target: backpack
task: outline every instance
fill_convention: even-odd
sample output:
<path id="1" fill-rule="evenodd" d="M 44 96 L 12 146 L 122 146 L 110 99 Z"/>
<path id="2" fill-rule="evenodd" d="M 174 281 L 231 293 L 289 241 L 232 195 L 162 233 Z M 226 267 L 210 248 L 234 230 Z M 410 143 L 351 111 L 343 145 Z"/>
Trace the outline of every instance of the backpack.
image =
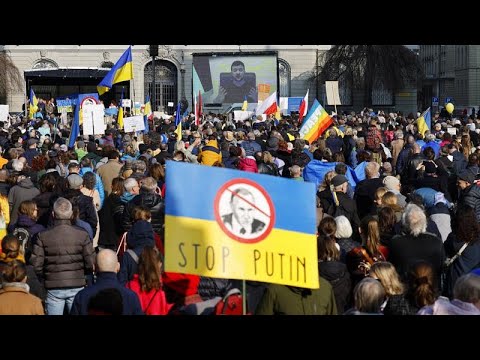
<path id="1" fill-rule="evenodd" d="M 24 254 L 26 249 L 28 250 L 31 249 L 32 245 L 30 241 L 31 236 L 28 230 L 22 227 L 18 227 L 13 230 L 12 234 L 18 238 L 20 242 L 20 246 L 22 247 L 23 251 Z"/>
<path id="2" fill-rule="evenodd" d="M 368 129 L 366 140 L 366 145 L 367 149 L 372 150 L 376 150 L 380 148 L 381 146 L 381 139 L 378 137 L 379 131 L 376 127 L 372 127 Z"/>
<path id="3" fill-rule="evenodd" d="M 236 288 L 232 288 L 234 289 L 229 290 L 225 296 L 217 303 L 214 309 L 214 315 L 243 315 L 243 299 L 241 291 Z"/>

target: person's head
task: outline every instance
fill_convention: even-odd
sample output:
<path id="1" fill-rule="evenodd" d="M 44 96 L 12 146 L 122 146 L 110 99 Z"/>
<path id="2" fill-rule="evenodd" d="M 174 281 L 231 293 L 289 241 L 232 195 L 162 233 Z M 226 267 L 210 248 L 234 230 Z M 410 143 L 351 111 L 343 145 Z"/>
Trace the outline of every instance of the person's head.
<path id="1" fill-rule="evenodd" d="M 397 221 L 396 220 L 395 210 L 392 207 L 388 206 L 383 206 L 385 207 L 381 207 L 378 213 L 378 217 L 380 233 L 383 234 L 387 234 L 392 232 L 395 225 Z"/>
<path id="2" fill-rule="evenodd" d="M 80 168 L 79 164 L 75 162 L 70 162 L 68 166 L 68 170 L 69 174 L 78 174 L 80 170 Z"/>
<path id="3" fill-rule="evenodd" d="M 247 227 L 251 225 L 254 219 L 254 213 L 255 207 L 251 204 L 256 204 L 252 193 L 248 190 L 244 188 L 240 188 L 233 191 L 230 202 L 232 210 L 233 215 L 238 223 L 243 227 Z"/>
<path id="4" fill-rule="evenodd" d="M 27 271 L 25 263 L 21 261 L 17 260 L 13 260 L 8 262 L 4 268 L 2 272 L 2 279 L 4 283 L 26 282 L 27 278 Z"/>
<path id="5" fill-rule="evenodd" d="M 116 254 L 113 250 L 107 249 L 103 249 L 98 252 L 96 259 L 97 267 L 99 272 L 112 272 L 117 273 L 120 269 L 120 265 Z"/>
<path id="6" fill-rule="evenodd" d="M 379 177 L 380 175 L 379 170 L 380 172 L 380 166 L 377 162 L 371 161 L 367 163 L 367 164 L 365 167 L 365 174 L 367 179 L 370 179 Z"/>
<path id="7" fill-rule="evenodd" d="M 386 188 L 390 191 L 400 191 L 401 186 L 400 182 L 396 177 L 392 176 L 386 176 L 383 180 L 383 182 Z"/>
<path id="8" fill-rule="evenodd" d="M 132 178 L 127 178 L 124 182 L 124 186 L 125 190 L 131 194 L 138 195 L 140 190 L 139 184 L 138 183 L 136 179 Z"/>
<path id="9" fill-rule="evenodd" d="M 152 177 L 145 177 L 141 182 L 141 191 L 145 193 L 155 193 L 156 190 L 158 185 L 157 186 L 157 181 Z"/>
<path id="10" fill-rule="evenodd" d="M 301 168 L 297 165 L 293 165 L 289 168 L 292 178 L 296 178 L 301 176 Z"/>
<path id="11" fill-rule="evenodd" d="M 118 196 L 122 196 L 124 192 L 124 186 L 125 180 L 121 177 L 117 177 L 112 180 L 112 193 Z"/>
<path id="12" fill-rule="evenodd" d="M 398 198 L 393 192 L 389 191 L 383 195 L 381 200 L 382 206 L 385 206 L 390 207 L 396 211 L 403 211 L 402 207 L 398 205 Z"/>
<path id="13" fill-rule="evenodd" d="M 472 185 L 475 181 L 475 175 L 471 170 L 467 169 L 466 169 L 462 171 L 457 175 L 457 186 L 462 190 L 463 190 Z"/>
<path id="14" fill-rule="evenodd" d="M 34 201 L 28 200 L 30 201 L 25 201 L 21 202 L 19 209 L 19 214 L 24 215 L 35 221 L 37 220 L 38 216 L 38 210 L 37 205 Z"/>
<path id="15" fill-rule="evenodd" d="M 348 180 L 346 176 L 342 175 L 337 175 L 332 179 L 331 183 L 336 193 L 337 192 L 341 192 L 345 193 L 347 192 L 348 184 Z"/>
<path id="16" fill-rule="evenodd" d="M 73 208 L 72 203 L 68 200 L 62 197 L 59 197 L 55 202 L 53 206 L 53 214 L 55 219 L 60 220 L 68 220 L 72 219 L 73 213 Z"/>
<path id="17" fill-rule="evenodd" d="M 405 230 L 410 234 L 416 237 L 425 232 L 427 227 L 427 219 L 425 214 L 423 210 L 418 206 L 414 204 L 408 204 L 402 216 L 402 224 Z"/>
<path id="18" fill-rule="evenodd" d="M 382 199 L 383 195 L 389 190 L 385 187 L 380 187 L 375 191 L 374 202 L 377 206 L 381 206 L 382 204 Z"/>
<path id="19" fill-rule="evenodd" d="M 327 189 L 330 187 L 332 179 L 338 174 L 335 171 L 331 170 L 332 171 L 328 171 L 324 176 L 323 182 L 322 183 L 320 187 L 320 191 L 326 189 Z"/>
<path id="20" fill-rule="evenodd" d="M 378 249 L 380 245 L 380 236 L 379 229 L 378 220 L 371 216 L 367 216 L 362 219 L 360 226 L 360 230 L 359 228 L 364 247 L 365 245 L 370 253 L 371 254 L 376 254 L 380 251 Z"/>
<path id="21" fill-rule="evenodd" d="M 480 225 L 476 219 L 475 210 L 471 207 L 464 204 L 458 205 L 456 215 L 453 222 L 454 230 L 456 234 L 457 240 L 468 243 L 472 243 L 477 240 L 478 236 L 480 232 Z"/>
<path id="22" fill-rule="evenodd" d="M 468 273 L 460 277 L 456 282 L 454 286 L 453 293 L 453 298 L 467 303 L 471 303 L 480 309 L 480 276 L 472 273 Z"/>
<path id="23" fill-rule="evenodd" d="M 154 163 L 156 164 L 152 164 L 149 169 L 149 172 L 152 177 L 158 181 L 160 180 L 163 181 L 165 180 L 165 171 L 162 165 L 158 163 Z"/>
<path id="24" fill-rule="evenodd" d="M 80 190 L 83 186 L 83 178 L 79 175 L 75 173 L 71 173 L 73 174 L 69 174 L 67 178 L 68 184 L 69 189 L 76 190 Z"/>
<path id="25" fill-rule="evenodd" d="M 396 270 L 392 263 L 388 262 L 384 262 L 380 261 L 373 264 L 370 269 L 369 276 L 380 281 L 384 288 L 388 296 L 397 295 L 403 294 L 405 290 L 404 286 L 400 279 L 399 275 Z"/>
<path id="26" fill-rule="evenodd" d="M 20 254 L 21 256 L 22 248 L 20 242 L 20 241 L 15 235 L 9 234 L 11 235 L 7 235 L 1 240 L 2 251 L 0 254 L 0 259 L 1 257 L 4 262 L 7 262 L 17 258 Z"/>
<path id="27" fill-rule="evenodd" d="M 244 78 L 245 72 L 245 66 L 243 62 L 238 60 L 237 60 L 233 62 L 231 66 L 231 72 L 233 77 L 235 81 L 240 81 Z"/>
<path id="28" fill-rule="evenodd" d="M 384 288 L 380 282 L 370 277 L 366 277 L 357 284 L 354 290 L 354 303 L 355 309 L 363 313 L 372 313 L 372 314 L 381 312 L 381 306 L 385 300 L 386 293 Z"/>
<path id="29" fill-rule="evenodd" d="M 121 293 L 118 289 L 114 288 L 106 288 L 101 290 L 90 298 L 87 305 L 87 315 L 123 315 L 123 298 Z"/>
<path id="30" fill-rule="evenodd" d="M 433 267 L 429 262 L 424 261 L 420 261 L 413 264 L 410 268 L 407 275 L 408 292 L 408 296 L 415 305 L 420 308 L 424 306 L 431 305 L 436 301 L 436 293 L 434 285 L 435 281 L 435 275 Z"/>
<path id="31" fill-rule="evenodd" d="M 154 289 L 156 290 L 161 289 L 162 285 L 162 276 L 161 278 L 163 261 L 162 256 L 159 250 L 155 247 L 149 246 L 145 246 L 140 256 L 138 265 L 139 283 L 140 281 L 141 291 L 148 292 Z"/>
<path id="32" fill-rule="evenodd" d="M 335 237 L 338 239 L 347 239 L 352 237 L 353 231 L 351 224 L 347 217 L 343 215 L 335 217 L 336 227 Z"/>
<path id="33" fill-rule="evenodd" d="M 94 190 L 96 185 L 96 177 L 95 173 L 92 172 L 88 172 L 83 175 L 83 187 L 87 188 L 89 190 Z"/>
<path id="34" fill-rule="evenodd" d="M 319 234 L 317 240 L 318 260 L 326 261 L 339 260 L 340 255 L 339 251 L 336 246 L 335 234 L 337 228 L 335 220 L 331 217 L 326 217 L 319 223 L 318 230 Z"/>
<path id="35" fill-rule="evenodd" d="M 147 207 L 141 206 L 135 206 L 132 212 L 132 217 L 134 222 L 141 220 L 147 221 L 151 221 L 151 211 Z"/>

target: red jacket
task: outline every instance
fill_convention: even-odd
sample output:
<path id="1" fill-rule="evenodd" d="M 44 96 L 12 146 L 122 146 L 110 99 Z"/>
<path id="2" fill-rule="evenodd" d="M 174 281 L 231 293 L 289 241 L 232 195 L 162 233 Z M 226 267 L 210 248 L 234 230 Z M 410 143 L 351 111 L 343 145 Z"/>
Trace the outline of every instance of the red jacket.
<path id="1" fill-rule="evenodd" d="M 248 158 L 241 158 L 238 164 L 238 169 L 241 170 L 248 172 L 258 173 L 258 168 L 255 160 Z"/>
<path id="2" fill-rule="evenodd" d="M 167 315 L 171 308 L 172 308 L 173 304 L 168 304 L 166 298 L 164 291 L 160 289 L 161 290 L 152 289 L 148 292 L 142 291 L 139 283 L 138 274 L 135 274 L 133 279 L 127 283 L 127 287 L 136 293 L 140 301 L 142 309 L 146 315 Z"/>

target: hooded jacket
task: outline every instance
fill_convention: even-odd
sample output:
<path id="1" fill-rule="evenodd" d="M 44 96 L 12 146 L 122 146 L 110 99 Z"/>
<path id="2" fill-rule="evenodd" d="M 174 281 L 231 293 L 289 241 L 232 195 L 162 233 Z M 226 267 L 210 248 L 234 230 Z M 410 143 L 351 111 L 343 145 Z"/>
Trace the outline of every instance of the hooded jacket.
<path id="1" fill-rule="evenodd" d="M 151 223 L 143 220 L 139 220 L 133 224 L 127 235 L 127 248 L 133 250 L 139 258 L 145 246 L 155 246 L 154 235 L 153 229 Z M 129 281 L 133 279 L 133 275 L 137 273 L 138 269 L 138 261 L 132 257 L 132 255 L 127 252 L 125 252 L 122 258 L 120 270 L 118 274 L 118 279 L 121 284 L 124 285 Z"/>
<path id="2" fill-rule="evenodd" d="M 34 185 L 30 178 L 26 178 L 21 180 L 18 184 L 11 188 L 8 197 L 9 204 L 10 210 L 10 222 L 16 222 L 18 215 L 18 211 L 19 207 L 22 202 L 28 200 L 32 200 L 36 196 L 40 194 L 40 192 Z"/>
<path id="3" fill-rule="evenodd" d="M 215 163 L 218 162 L 222 162 L 222 155 L 220 150 L 219 149 L 218 145 L 217 140 L 211 140 L 206 143 L 206 145 L 202 147 L 201 151 L 197 158 L 198 162 L 204 165 L 211 166 Z"/>
<path id="4" fill-rule="evenodd" d="M 238 163 L 238 169 L 244 171 L 249 172 L 258 173 L 258 168 L 255 160 L 248 158 L 241 158 Z"/>

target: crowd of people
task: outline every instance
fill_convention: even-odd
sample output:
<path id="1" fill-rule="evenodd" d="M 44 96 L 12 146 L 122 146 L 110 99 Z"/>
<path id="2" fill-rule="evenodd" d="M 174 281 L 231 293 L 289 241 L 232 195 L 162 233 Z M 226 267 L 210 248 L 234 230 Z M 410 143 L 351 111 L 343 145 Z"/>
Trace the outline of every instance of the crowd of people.
<path id="1" fill-rule="evenodd" d="M 417 314 L 480 314 L 480 188 L 477 184 L 480 174 L 480 120 L 475 115 L 453 118 L 436 113 L 432 119 L 432 129 L 423 135 L 418 132 L 416 116 L 365 109 L 358 113 L 352 112 L 334 116 L 332 125 L 312 144 L 300 138 L 298 117 L 285 115 L 282 119 L 257 117 L 244 121 L 232 121 L 227 115 L 205 114 L 199 126 L 195 125 L 193 114 L 182 119 L 182 138 L 177 138 L 173 118 L 152 119 L 148 134 L 124 133 L 113 120 L 103 135 L 77 137 L 74 148 L 68 148 L 69 127 L 58 120 L 58 114 L 45 110 L 45 117 L 16 117 L 8 125 L 0 122 L 0 230 L 1 234 L 0 271 L 0 314 L 60 315 L 65 314 L 122 314 L 126 315 L 213 314 L 217 303 L 233 288 L 242 288 L 241 281 L 167 272 L 163 270 L 166 178 L 165 166 L 168 161 L 188 162 L 197 166 L 215 166 L 315 183 L 318 187 L 315 199 L 290 199 L 294 201 L 316 201 L 319 289 L 309 289 L 247 280 L 247 314 L 291 314 L 323 315 L 356 314 L 412 315 Z"/>

